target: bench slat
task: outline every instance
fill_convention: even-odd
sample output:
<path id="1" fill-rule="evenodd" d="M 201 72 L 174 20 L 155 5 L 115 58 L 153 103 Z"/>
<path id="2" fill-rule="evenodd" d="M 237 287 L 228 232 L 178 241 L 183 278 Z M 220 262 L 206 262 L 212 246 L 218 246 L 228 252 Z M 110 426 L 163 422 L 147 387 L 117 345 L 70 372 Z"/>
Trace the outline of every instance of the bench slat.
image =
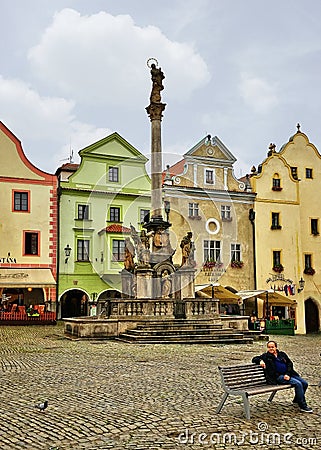
<path id="1" fill-rule="evenodd" d="M 250 364 L 220 367 L 218 368 L 221 376 L 222 384 L 225 393 L 216 411 L 218 413 L 220 412 L 229 394 L 242 396 L 243 399 L 246 418 L 250 420 L 250 409 L 248 397 L 255 395 L 270 393 L 269 401 L 272 401 L 276 392 L 281 390 L 290 389 L 295 387 L 289 384 L 271 385 L 267 384 L 264 371 L 261 366 L 252 363 Z"/>

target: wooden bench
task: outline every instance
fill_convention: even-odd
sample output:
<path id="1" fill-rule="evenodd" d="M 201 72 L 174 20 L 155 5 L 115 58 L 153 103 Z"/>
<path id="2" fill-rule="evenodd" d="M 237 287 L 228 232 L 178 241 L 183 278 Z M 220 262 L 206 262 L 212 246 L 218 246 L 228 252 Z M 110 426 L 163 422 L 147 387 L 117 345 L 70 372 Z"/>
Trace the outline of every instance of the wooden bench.
<path id="1" fill-rule="evenodd" d="M 267 401 L 271 402 L 272 401 L 277 391 L 294 388 L 290 384 L 273 385 L 267 384 L 263 368 L 259 365 L 250 363 L 250 364 L 232 366 L 220 367 L 218 368 L 221 376 L 222 386 L 225 392 L 221 401 L 216 410 L 216 414 L 220 413 L 228 396 L 230 395 L 241 396 L 243 400 L 244 407 L 246 418 L 250 420 L 250 410 L 249 397 L 252 396 L 267 393 L 271 394 Z"/>

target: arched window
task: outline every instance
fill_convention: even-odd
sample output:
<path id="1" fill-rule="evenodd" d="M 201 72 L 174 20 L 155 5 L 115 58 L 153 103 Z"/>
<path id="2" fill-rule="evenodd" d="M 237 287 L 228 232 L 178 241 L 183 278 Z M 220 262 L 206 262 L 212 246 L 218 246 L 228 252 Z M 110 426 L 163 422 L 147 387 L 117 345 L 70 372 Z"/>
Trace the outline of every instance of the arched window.
<path id="1" fill-rule="evenodd" d="M 272 190 L 277 191 L 283 190 L 282 189 L 281 184 L 281 180 L 279 175 L 280 174 L 276 173 L 273 175 L 272 182 Z"/>

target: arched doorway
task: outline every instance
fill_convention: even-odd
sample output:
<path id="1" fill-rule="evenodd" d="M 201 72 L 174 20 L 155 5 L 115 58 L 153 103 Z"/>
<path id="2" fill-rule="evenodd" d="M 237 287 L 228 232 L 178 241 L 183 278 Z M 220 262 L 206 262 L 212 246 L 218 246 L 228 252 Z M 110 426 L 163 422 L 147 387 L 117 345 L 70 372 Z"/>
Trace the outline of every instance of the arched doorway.
<path id="1" fill-rule="evenodd" d="M 76 289 L 73 289 L 68 291 L 63 294 L 60 300 L 60 304 L 61 318 L 77 317 L 82 316 L 87 316 L 87 311 L 88 297 L 84 291 Z"/>
<path id="2" fill-rule="evenodd" d="M 320 331 L 319 330 L 319 311 L 316 303 L 310 298 L 305 301 L 305 317 L 306 333 L 311 333 Z"/>

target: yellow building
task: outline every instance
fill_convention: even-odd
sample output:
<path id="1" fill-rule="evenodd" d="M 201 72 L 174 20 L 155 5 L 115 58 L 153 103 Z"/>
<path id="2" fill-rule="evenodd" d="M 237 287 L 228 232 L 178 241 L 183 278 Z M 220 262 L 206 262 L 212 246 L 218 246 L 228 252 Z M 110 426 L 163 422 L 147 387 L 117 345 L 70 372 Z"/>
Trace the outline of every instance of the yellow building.
<path id="1" fill-rule="evenodd" d="M 255 211 L 256 269 L 257 277 L 257 289 L 273 288 L 297 300 L 296 317 L 297 333 L 303 333 L 316 331 L 320 330 L 321 295 L 321 247 L 320 224 L 321 198 L 319 188 L 321 184 L 321 156 L 317 149 L 301 131 L 298 124 L 298 130 L 279 151 L 275 151 L 275 145 L 270 145 L 268 156 L 258 168 L 257 172 L 253 169 L 251 180 L 252 190 L 256 192 Z M 283 314 L 282 308 L 280 311 L 270 310 L 271 315 Z"/>
<path id="2" fill-rule="evenodd" d="M 42 307 L 38 310 L 54 310 L 56 297 L 57 234 L 57 180 L 55 175 L 46 173 L 37 168 L 28 160 L 18 138 L 0 121 L 0 198 L 1 210 L 0 233 L 0 288 L 1 306 L 6 313 L 19 306 L 24 313 L 26 308 L 37 305 Z"/>
<path id="3" fill-rule="evenodd" d="M 254 288 L 253 254 L 253 240 L 252 227 L 249 218 L 249 212 L 253 205 L 255 195 L 251 191 L 250 186 L 236 179 L 233 172 L 233 165 L 236 159 L 219 139 L 208 135 L 199 142 L 190 150 L 184 154 L 183 159 L 171 167 L 168 166 L 164 178 L 163 188 L 166 201 L 170 201 L 171 242 L 176 251 L 173 259 L 176 264 L 181 264 L 180 242 L 187 232 L 192 231 L 195 248 L 196 272 L 196 285 L 213 284 L 214 294 L 216 285 L 228 286 L 237 290 Z"/>

